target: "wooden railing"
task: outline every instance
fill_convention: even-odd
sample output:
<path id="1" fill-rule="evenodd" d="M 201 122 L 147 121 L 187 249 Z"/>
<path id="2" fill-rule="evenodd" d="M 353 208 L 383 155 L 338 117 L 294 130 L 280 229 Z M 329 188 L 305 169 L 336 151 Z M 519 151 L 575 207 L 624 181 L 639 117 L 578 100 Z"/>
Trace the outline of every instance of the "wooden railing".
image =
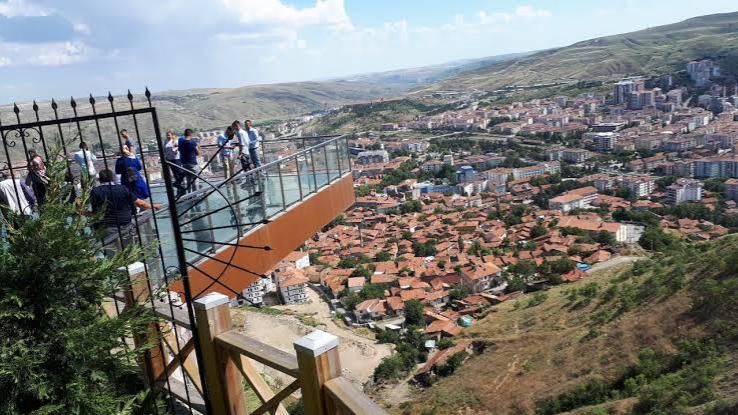
<path id="1" fill-rule="evenodd" d="M 339 337 L 317 330 L 297 340 L 294 344 L 295 355 L 285 352 L 246 336 L 234 329 L 231 318 L 228 297 L 218 293 L 212 293 L 194 301 L 197 331 L 202 349 L 208 395 L 212 409 L 212 415 L 247 415 L 243 380 L 247 382 L 261 402 L 260 406 L 249 414 L 257 415 L 266 413 L 288 415 L 282 401 L 300 389 L 305 412 L 309 415 L 380 415 L 386 412 L 371 400 L 355 386 L 341 375 L 341 367 L 338 350 Z M 259 362 L 295 379 L 285 387 L 275 393 L 256 369 L 252 361 Z"/>

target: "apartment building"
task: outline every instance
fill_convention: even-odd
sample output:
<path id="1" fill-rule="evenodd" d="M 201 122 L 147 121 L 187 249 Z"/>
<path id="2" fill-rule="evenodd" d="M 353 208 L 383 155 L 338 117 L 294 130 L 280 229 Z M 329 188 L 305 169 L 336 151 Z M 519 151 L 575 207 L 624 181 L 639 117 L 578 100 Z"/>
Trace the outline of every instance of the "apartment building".
<path id="1" fill-rule="evenodd" d="M 596 132 L 584 134 L 584 138 L 592 141 L 592 147 L 594 151 L 601 152 L 608 152 L 613 150 L 618 141 L 619 135 L 613 132 Z"/>
<path id="2" fill-rule="evenodd" d="M 292 269 L 276 274 L 277 285 L 282 299 L 285 304 L 297 304 L 304 303 L 308 300 L 307 293 L 307 285 L 309 280 L 300 269 Z"/>
<path id="3" fill-rule="evenodd" d="M 694 177 L 703 178 L 738 178 L 738 158 L 720 157 L 722 158 L 714 158 L 694 160 Z"/>
<path id="4" fill-rule="evenodd" d="M 655 191 L 656 185 L 654 178 L 647 176 L 641 176 L 637 177 L 625 176 L 620 181 L 620 186 L 629 190 L 631 195 L 637 198 L 646 197 Z"/>
<path id="5" fill-rule="evenodd" d="M 563 211 L 564 213 L 574 209 L 583 209 L 590 208 L 592 203 L 596 199 L 597 193 L 597 188 L 590 186 L 572 190 L 549 200 L 549 208 Z"/>
<path id="6" fill-rule="evenodd" d="M 667 201 L 672 204 L 677 204 L 700 201 L 702 199 L 703 191 L 703 183 L 697 180 L 687 179 L 681 178 L 667 188 Z"/>
<path id="7" fill-rule="evenodd" d="M 730 200 L 738 201 L 738 179 L 733 178 L 728 180 L 724 183 L 725 185 L 725 197 Z"/>
<path id="8" fill-rule="evenodd" d="M 363 151 L 359 153 L 355 162 L 356 164 L 363 165 L 385 163 L 389 161 L 389 153 L 385 150 L 370 150 L 366 151 Z"/>
<path id="9" fill-rule="evenodd" d="M 268 277 L 264 277 L 256 281 L 249 286 L 242 290 L 242 294 L 245 299 L 251 304 L 257 306 L 263 304 L 263 298 L 265 294 L 271 292 L 275 291 L 275 287 L 274 283 L 272 279 Z"/>

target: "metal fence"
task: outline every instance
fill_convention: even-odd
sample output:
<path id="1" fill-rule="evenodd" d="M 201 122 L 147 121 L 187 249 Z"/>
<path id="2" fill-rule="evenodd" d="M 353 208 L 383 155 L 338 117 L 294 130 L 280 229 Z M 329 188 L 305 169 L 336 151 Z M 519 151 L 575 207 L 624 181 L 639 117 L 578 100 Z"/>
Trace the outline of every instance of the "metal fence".
<path id="1" fill-rule="evenodd" d="M 215 256 L 217 252 L 232 245 L 257 250 L 270 248 L 241 245 L 240 239 L 254 227 L 267 223 L 273 218 L 351 171 L 347 136 L 304 137 L 263 141 L 261 146 L 262 166 L 248 170 L 238 163 L 232 174 L 225 168 L 223 154 L 227 147 L 215 145 L 203 145 L 198 168 L 190 173 L 198 179 L 191 192 L 178 196 L 174 184 L 173 172 L 182 168 L 166 161 L 156 108 L 152 106 L 150 93 L 147 89 L 142 97 L 129 93 L 122 99 L 110 95 L 100 101 L 92 96 L 84 103 L 72 99 L 62 106 L 54 100 L 47 104 L 14 105 L 12 114 L 0 113 L 0 137 L 2 141 L 0 171 L 12 180 L 15 196 L 19 202 L 24 195 L 21 184 L 33 169 L 31 159 L 34 152 L 44 161 L 61 160 L 66 161 L 67 179 L 71 184 L 88 178 L 82 167 L 73 161 L 75 153 L 81 151 L 79 142 L 86 142 L 96 170 L 114 170 L 125 143 L 120 131 L 127 128 L 137 157 L 141 162 L 141 174 L 151 190 L 148 203 L 164 205 L 161 209 L 141 211 L 133 217 L 134 241 L 143 247 L 155 246 L 156 253 L 141 260 L 146 277 L 148 306 L 165 321 L 158 329 L 160 338 L 158 353 L 149 352 L 146 359 L 159 358 L 166 372 L 157 376 L 157 384 L 167 393 L 170 413 L 209 413 L 207 385 L 199 379 L 204 379 L 201 349 L 197 335 L 193 335 L 195 320 L 192 304 L 205 290 L 193 294 L 190 288 L 188 270 L 196 269 L 211 280 L 209 287 L 216 285 L 238 298 L 244 299 L 241 293 L 223 284 L 219 275 L 204 274 L 199 266 L 205 261 L 217 261 L 248 274 L 261 276 Z M 124 245 L 125 229 L 119 229 L 101 241 L 106 250 Z M 127 302 L 125 293 L 111 293 L 111 306 L 119 314 Z M 174 279 L 181 279 L 185 298 L 170 295 L 167 288 Z M 196 364 L 188 364 L 194 353 Z"/>

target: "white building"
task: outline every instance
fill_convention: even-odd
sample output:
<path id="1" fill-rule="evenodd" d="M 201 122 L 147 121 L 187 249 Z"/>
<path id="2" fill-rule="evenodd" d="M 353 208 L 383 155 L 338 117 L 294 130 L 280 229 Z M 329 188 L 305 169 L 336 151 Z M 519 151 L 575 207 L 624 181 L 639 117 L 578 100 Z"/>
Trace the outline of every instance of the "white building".
<path id="1" fill-rule="evenodd" d="M 583 138 L 592 140 L 594 150 L 598 152 L 605 152 L 613 150 L 613 149 L 618 141 L 618 134 L 611 132 L 595 132 L 591 133 L 585 133 Z"/>
<path id="2" fill-rule="evenodd" d="M 631 195 L 637 198 L 645 197 L 649 195 L 656 190 L 656 183 L 654 179 L 650 177 L 624 177 L 621 181 L 621 186 L 629 190 Z"/>
<path id="3" fill-rule="evenodd" d="M 277 283 L 282 300 L 286 304 L 294 304 L 303 303 L 308 300 L 307 293 L 307 285 L 309 280 L 300 269 L 291 269 L 277 274 Z"/>
<path id="4" fill-rule="evenodd" d="M 668 202 L 672 204 L 677 204 L 695 201 L 700 201 L 702 198 L 703 183 L 697 180 L 687 179 L 679 179 L 667 188 L 667 194 Z"/>
<path id="5" fill-rule="evenodd" d="M 566 212 L 575 209 L 586 209 L 591 207 L 593 202 L 597 196 L 597 188 L 589 186 L 570 191 L 549 200 L 549 209 L 557 209 Z"/>

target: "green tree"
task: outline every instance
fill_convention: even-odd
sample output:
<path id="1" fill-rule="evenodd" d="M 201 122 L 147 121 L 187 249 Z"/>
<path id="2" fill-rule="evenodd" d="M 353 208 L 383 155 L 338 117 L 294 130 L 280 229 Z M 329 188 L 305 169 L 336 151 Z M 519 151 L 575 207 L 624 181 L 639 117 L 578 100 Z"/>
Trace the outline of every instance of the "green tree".
<path id="1" fill-rule="evenodd" d="M 458 301 L 461 300 L 469 295 L 469 291 L 464 286 L 460 285 L 456 285 L 451 289 L 449 291 L 449 298 L 454 301 Z"/>
<path id="2" fill-rule="evenodd" d="M 392 258 L 390 253 L 385 251 L 382 251 L 377 254 L 374 259 L 377 262 L 383 262 L 390 261 Z"/>
<path id="3" fill-rule="evenodd" d="M 128 274 L 117 269 L 141 259 L 140 251 L 131 247 L 109 259 L 94 259 L 101 256 L 101 249 L 94 235 L 83 232 L 89 223 L 69 201 L 73 196 L 63 180 L 66 164 L 53 162 L 48 164 L 48 173 L 51 178 L 46 202 L 36 219 L 3 211 L 3 222 L 7 231 L 6 242 L 0 251 L 0 365 L 0 413 L 70 414 L 106 414 L 124 412 L 153 413 L 157 400 L 138 393 L 144 389 L 135 361 L 146 350 L 142 347 L 131 348 L 124 339 L 146 332 L 155 319 L 141 307 L 131 307 L 115 318 L 107 318 L 101 311 L 110 293 L 122 291 L 128 282 Z M 83 200 L 89 194 L 88 189 L 83 192 Z"/>
<path id="4" fill-rule="evenodd" d="M 425 327 L 424 308 L 422 303 L 417 300 L 410 300 L 405 303 L 404 310 L 405 322 L 406 326 L 413 327 Z"/>
<path id="5" fill-rule="evenodd" d="M 523 276 L 530 276 L 536 273 L 537 267 L 535 262 L 530 260 L 522 260 L 517 263 L 509 267 L 509 272 Z"/>
<path id="6" fill-rule="evenodd" d="M 549 231 L 544 226 L 540 224 L 536 224 L 531 230 L 530 234 L 530 238 L 533 239 L 546 235 Z"/>
<path id="7" fill-rule="evenodd" d="M 421 212 L 422 208 L 422 203 L 418 200 L 413 200 L 405 202 L 400 206 L 400 213 L 404 214 L 416 212 Z"/>

